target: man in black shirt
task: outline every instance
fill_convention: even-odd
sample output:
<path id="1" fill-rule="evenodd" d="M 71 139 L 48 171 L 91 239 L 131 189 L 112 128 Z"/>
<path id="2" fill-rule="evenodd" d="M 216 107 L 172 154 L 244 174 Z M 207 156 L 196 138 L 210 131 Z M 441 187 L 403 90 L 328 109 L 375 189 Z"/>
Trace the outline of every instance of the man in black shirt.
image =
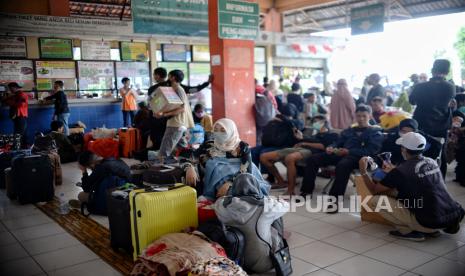
<path id="1" fill-rule="evenodd" d="M 439 139 L 447 137 L 447 132 L 451 125 L 452 116 L 452 112 L 449 104 L 456 94 L 455 87 L 449 82 L 445 78 L 449 72 L 450 66 L 449 60 L 439 59 L 434 62 L 432 70 L 433 77 L 427 82 L 415 85 L 412 92 L 409 97 L 409 102 L 413 105 L 417 105 L 412 118 L 419 123 L 419 129 L 430 135 Z M 441 161 L 441 171 L 445 177 L 447 166 L 444 149 L 442 150 Z"/>
<path id="2" fill-rule="evenodd" d="M 401 146 L 402 155 L 406 161 L 396 167 L 389 163 L 383 163 L 383 170 L 388 174 L 379 182 L 373 182 L 367 173 L 367 166 L 368 162 L 366 156 L 359 161 L 359 168 L 365 184 L 372 194 L 391 193 L 393 189 L 397 190 L 397 198 L 386 196 L 373 196 L 367 204 L 373 210 L 379 207 L 378 211 L 384 218 L 395 226 L 397 230 L 388 233 L 399 238 L 417 241 L 423 241 L 427 237 L 435 237 L 440 234 L 439 229 L 452 234 L 457 233 L 460 227 L 460 222 L 463 218 L 465 212 L 459 203 L 455 202 L 447 191 L 437 163 L 433 159 L 421 156 L 426 146 L 426 138 L 417 133 L 410 132 L 398 139 L 396 143 Z"/>
<path id="3" fill-rule="evenodd" d="M 55 107 L 54 116 L 54 120 L 61 121 L 63 124 L 64 129 L 64 133 L 67 137 L 69 135 L 69 131 L 68 120 L 70 115 L 70 111 L 68 105 L 67 97 L 63 90 L 64 84 L 62 80 L 58 80 L 54 82 L 54 94 L 50 96 L 45 98 L 45 100 L 54 100 L 54 109 Z"/>
<path id="4" fill-rule="evenodd" d="M 386 98 L 386 94 L 384 89 L 379 83 L 381 79 L 381 78 L 378 74 L 374 73 L 369 76 L 367 81 L 369 85 L 372 85 L 372 87 L 369 91 L 366 99 L 366 103 L 369 105 L 375 97 L 381 97 L 382 99 Z"/>

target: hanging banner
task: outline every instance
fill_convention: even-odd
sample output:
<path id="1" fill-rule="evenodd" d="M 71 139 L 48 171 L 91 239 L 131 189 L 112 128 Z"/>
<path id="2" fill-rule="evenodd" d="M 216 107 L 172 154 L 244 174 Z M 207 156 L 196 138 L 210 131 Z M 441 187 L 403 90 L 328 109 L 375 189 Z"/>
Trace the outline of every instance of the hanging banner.
<path id="1" fill-rule="evenodd" d="M 385 11 L 383 2 L 378 4 L 356 8 L 351 9 L 351 35 L 363 34 L 377 32 L 384 32 L 384 17 Z"/>
<path id="2" fill-rule="evenodd" d="M 26 45 L 26 41 L 25 37 L 9 36 L 0 36 L 0 57 L 12 57 L 25 58 L 27 54 Z"/>
<path id="3" fill-rule="evenodd" d="M 108 62 L 78 61 L 79 85 L 80 90 L 101 90 L 112 89 L 114 86 L 114 76 L 115 78 L 113 62 Z"/>
<path id="4" fill-rule="evenodd" d="M 208 36 L 208 0 L 160 0 L 156 1 L 136 0 L 131 0 L 131 8 L 133 21 L 134 33 L 159 34 L 180 36 Z"/>
<path id="5" fill-rule="evenodd" d="M 71 61 L 36 61 L 36 70 L 37 78 L 76 78 L 75 69 L 75 62 Z"/>
<path id="6" fill-rule="evenodd" d="M 259 32 L 259 7 L 258 3 L 253 3 L 240 1 L 224 0 L 218 0 L 218 27 L 219 32 L 218 34 L 220 38 L 227 39 L 256 40 Z"/>
<path id="7" fill-rule="evenodd" d="M 148 47 L 147 43 L 139 42 L 122 42 L 120 43 L 121 55 L 121 60 L 126 61 L 148 61 Z"/>
<path id="8" fill-rule="evenodd" d="M 81 54 L 82 60 L 111 60 L 111 43 L 108 41 L 87 41 L 83 40 L 82 42 L 81 40 Z"/>
<path id="9" fill-rule="evenodd" d="M 34 86 L 33 63 L 29 60 L 0 60 L 0 84 L 7 84 L 10 82 L 17 82 L 23 89 L 27 91 L 31 90 Z"/>
<path id="10" fill-rule="evenodd" d="M 39 46 L 40 54 L 41 58 L 52 58 L 69 59 L 73 59 L 72 43 L 71 39 L 48 38 L 39 38 Z"/>
<path id="11" fill-rule="evenodd" d="M 132 35 L 133 33 L 132 21 L 97 19 L 93 18 L 46 16 L 42 15 L 12 14 L 4 13 L 0 13 L 0 32 L 5 33 L 21 33 L 33 35 L 48 35 L 52 34 L 57 35 L 74 35 L 119 36 L 125 36 Z"/>

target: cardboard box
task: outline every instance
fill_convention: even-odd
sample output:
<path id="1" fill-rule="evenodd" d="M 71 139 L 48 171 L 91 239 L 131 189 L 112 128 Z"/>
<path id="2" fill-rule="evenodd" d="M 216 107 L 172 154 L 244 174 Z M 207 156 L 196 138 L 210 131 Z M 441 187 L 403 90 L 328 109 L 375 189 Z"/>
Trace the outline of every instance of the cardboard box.
<path id="1" fill-rule="evenodd" d="M 379 213 L 373 212 L 368 212 L 364 209 L 362 207 L 361 214 L 361 220 L 364 221 L 380 224 L 388 225 L 392 225 L 391 223 L 382 217 Z M 370 191 L 368 189 L 365 184 L 362 176 L 360 175 L 356 175 L 355 177 L 354 175 L 354 180 L 357 192 L 358 195 L 361 196 L 362 201 L 366 196 L 371 195 L 372 195 Z"/>
<path id="2" fill-rule="evenodd" d="M 178 95 L 172 87 L 159 87 L 154 93 L 154 95 L 150 102 L 151 109 L 154 113 L 171 111 L 180 107 L 184 104 Z"/>

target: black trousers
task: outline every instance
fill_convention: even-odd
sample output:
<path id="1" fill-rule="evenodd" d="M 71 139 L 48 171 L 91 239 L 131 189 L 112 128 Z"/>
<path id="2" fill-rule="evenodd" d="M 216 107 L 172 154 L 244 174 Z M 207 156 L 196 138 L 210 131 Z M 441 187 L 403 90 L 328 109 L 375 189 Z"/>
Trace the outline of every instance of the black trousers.
<path id="1" fill-rule="evenodd" d="M 27 144 L 26 132 L 27 126 L 27 118 L 25 117 L 17 117 L 13 119 L 14 129 L 14 133 L 17 134 L 21 134 L 21 142 L 22 146 L 26 146 Z"/>
<path id="2" fill-rule="evenodd" d="M 124 110 L 122 111 L 123 115 L 123 127 L 132 127 L 132 125 L 134 124 L 134 120 L 135 112 L 137 112 L 132 110 L 130 111 L 126 111 Z M 129 125 L 128 123 L 128 119 L 130 119 L 131 123 Z"/>
<path id="3" fill-rule="evenodd" d="M 351 156 L 347 156 L 341 157 L 333 154 L 319 153 L 311 156 L 307 161 L 307 166 L 305 171 L 301 189 L 302 193 L 310 194 L 313 192 L 315 185 L 315 181 L 319 168 L 334 165 L 336 166 L 336 175 L 334 183 L 328 195 L 335 196 L 344 195 L 348 182 L 350 175 L 354 169 L 357 169 L 359 165 L 358 164 L 360 158 Z"/>

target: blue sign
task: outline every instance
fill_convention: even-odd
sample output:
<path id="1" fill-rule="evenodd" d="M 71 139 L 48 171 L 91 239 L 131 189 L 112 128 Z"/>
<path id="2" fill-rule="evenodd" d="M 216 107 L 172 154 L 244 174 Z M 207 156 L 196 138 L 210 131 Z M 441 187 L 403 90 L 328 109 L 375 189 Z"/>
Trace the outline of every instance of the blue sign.
<path id="1" fill-rule="evenodd" d="M 208 36 L 208 0 L 131 0 L 134 33 L 155 34 L 182 36 Z"/>

